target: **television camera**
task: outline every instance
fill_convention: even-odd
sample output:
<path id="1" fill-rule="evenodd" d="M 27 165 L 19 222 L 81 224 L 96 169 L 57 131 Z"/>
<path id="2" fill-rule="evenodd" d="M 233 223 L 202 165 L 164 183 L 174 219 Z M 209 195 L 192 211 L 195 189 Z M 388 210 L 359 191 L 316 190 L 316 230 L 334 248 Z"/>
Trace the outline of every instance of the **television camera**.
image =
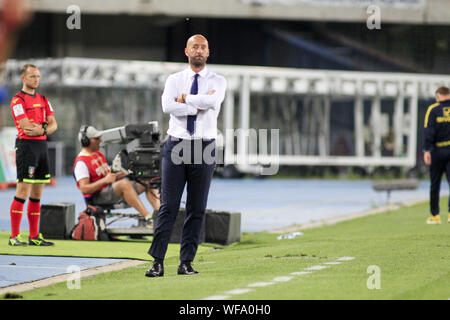
<path id="1" fill-rule="evenodd" d="M 159 130 L 157 121 L 153 121 L 146 124 L 130 124 L 120 127 L 104 130 L 102 133 L 102 145 L 108 152 L 112 144 L 123 148 L 117 153 L 112 162 L 111 169 L 114 172 L 122 172 L 126 174 L 128 178 L 142 184 L 148 188 L 159 189 L 161 184 L 161 156 L 160 152 L 161 140 L 161 134 Z"/>

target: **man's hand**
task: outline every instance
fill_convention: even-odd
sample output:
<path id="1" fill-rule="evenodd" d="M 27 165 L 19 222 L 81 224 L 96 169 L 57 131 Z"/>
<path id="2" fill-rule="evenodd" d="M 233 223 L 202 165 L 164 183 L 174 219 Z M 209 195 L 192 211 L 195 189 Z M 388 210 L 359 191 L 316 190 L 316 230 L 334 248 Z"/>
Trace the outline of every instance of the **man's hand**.
<path id="1" fill-rule="evenodd" d="M 179 94 L 181 95 L 174 100 L 177 102 L 182 103 L 186 103 L 186 94 Z"/>
<path id="2" fill-rule="evenodd" d="M 117 175 L 116 177 L 116 181 L 119 180 L 120 180 L 126 177 L 127 175 L 127 173 L 123 172 L 117 172 L 116 175 Z"/>
<path id="3" fill-rule="evenodd" d="M 44 131 L 44 129 L 42 126 L 35 123 L 31 123 L 31 124 L 23 129 L 26 135 L 30 136 L 31 137 L 35 136 L 39 136 L 43 135 Z"/>
<path id="4" fill-rule="evenodd" d="M 430 164 L 431 166 L 431 153 L 429 151 L 425 151 L 424 154 L 424 160 L 425 164 L 429 166 Z"/>
<path id="5" fill-rule="evenodd" d="M 95 193 L 96 192 L 102 187 L 109 184 L 114 183 L 117 179 L 117 174 L 115 173 L 109 172 L 108 174 L 101 179 L 97 180 L 94 182 L 90 182 L 89 179 L 91 178 L 83 178 L 78 181 L 79 187 L 79 188 L 84 195 L 89 194 Z"/>
<path id="6" fill-rule="evenodd" d="M 180 94 L 175 100 L 176 102 L 181 103 L 186 103 L 186 94 Z M 211 95 L 215 93 L 216 92 L 214 89 L 210 91 L 206 94 L 208 95 Z M 200 113 L 205 111 L 206 110 L 197 109 L 197 116 Z"/>
<path id="7" fill-rule="evenodd" d="M 209 109 L 197 109 L 197 115 L 198 115 L 207 111 Z M 212 95 L 216 92 L 214 89 L 210 91 L 206 94 L 208 95 Z"/>
<path id="8" fill-rule="evenodd" d="M 109 184 L 115 182 L 117 179 L 117 174 L 115 173 L 109 172 L 104 178 L 104 180 L 105 184 Z"/>
<path id="9" fill-rule="evenodd" d="M 182 103 L 186 103 L 186 95 L 188 94 L 181 94 L 174 100 L 177 102 Z M 210 91 L 206 94 L 208 95 L 211 95 L 215 93 L 216 92 L 214 89 Z"/>

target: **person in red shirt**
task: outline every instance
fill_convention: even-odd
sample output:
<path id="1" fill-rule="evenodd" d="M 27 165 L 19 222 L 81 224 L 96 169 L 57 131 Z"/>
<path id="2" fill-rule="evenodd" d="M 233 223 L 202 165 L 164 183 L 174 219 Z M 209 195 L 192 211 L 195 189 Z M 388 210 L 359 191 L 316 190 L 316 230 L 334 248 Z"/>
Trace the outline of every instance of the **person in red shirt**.
<path id="1" fill-rule="evenodd" d="M 85 125 L 81 127 L 79 134 L 79 139 L 82 146 L 82 149 L 74 161 L 73 170 L 73 174 L 78 187 L 82 193 L 87 204 L 100 206 L 104 205 L 109 206 L 125 202 L 125 203 L 134 208 L 142 215 L 148 224 L 152 215 L 148 210 L 139 197 L 144 191 L 147 199 L 155 211 L 159 210 L 160 202 L 157 189 L 148 189 L 144 185 L 125 179 L 126 174 L 122 173 L 113 173 L 108 165 L 106 157 L 99 151 L 100 147 L 102 133 L 91 126 Z"/>
<path id="2" fill-rule="evenodd" d="M 50 175 L 47 142 L 47 135 L 54 133 L 57 129 L 57 124 L 52 106 L 46 97 L 35 91 L 39 87 L 40 75 L 39 69 L 31 64 L 26 64 L 21 69 L 21 77 L 23 84 L 22 90 L 12 98 L 11 107 L 13 117 L 18 133 L 16 141 L 16 153 L 17 183 L 15 196 L 10 209 L 12 234 L 9 240 L 9 245 L 15 246 L 28 244 L 22 240 L 20 233 L 20 225 L 25 201 L 29 198 L 27 213 L 30 229 L 28 245 L 47 246 L 53 245 L 53 243 L 45 240 L 39 232 L 40 202 L 45 183 L 50 183 Z"/>

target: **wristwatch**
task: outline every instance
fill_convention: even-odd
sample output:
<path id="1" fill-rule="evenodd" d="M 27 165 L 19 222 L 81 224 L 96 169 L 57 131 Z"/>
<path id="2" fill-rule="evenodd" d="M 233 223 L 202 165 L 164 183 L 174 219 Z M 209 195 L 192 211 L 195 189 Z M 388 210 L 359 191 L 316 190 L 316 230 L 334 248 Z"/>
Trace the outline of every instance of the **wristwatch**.
<path id="1" fill-rule="evenodd" d="M 48 124 L 49 123 L 46 122 L 42 123 L 42 126 L 44 130 L 44 131 L 42 135 L 47 135 L 47 128 Z"/>

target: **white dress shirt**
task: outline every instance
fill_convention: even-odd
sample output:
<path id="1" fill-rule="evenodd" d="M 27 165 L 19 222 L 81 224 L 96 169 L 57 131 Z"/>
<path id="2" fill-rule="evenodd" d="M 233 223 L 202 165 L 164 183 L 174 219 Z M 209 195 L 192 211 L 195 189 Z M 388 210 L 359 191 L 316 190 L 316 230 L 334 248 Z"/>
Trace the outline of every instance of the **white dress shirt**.
<path id="1" fill-rule="evenodd" d="M 226 87 L 227 83 L 225 78 L 205 68 L 199 72 L 198 83 L 198 95 L 190 95 L 191 88 L 194 78 L 195 73 L 190 67 L 182 71 L 172 74 L 167 78 L 162 96 L 162 109 L 164 113 L 170 114 L 169 127 L 167 133 L 172 136 L 183 139 L 216 139 L 217 133 L 217 120 L 220 109 L 225 96 Z M 187 116 L 197 114 L 197 118 L 195 122 L 195 133 L 191 136 L 187 130 Z M 175 101 L 180 94 L 187 94 L 185 101 L 187 103 L 179 103 Z M 207 95 L 211 90 L 215 90 L 215 94 Z"/>

